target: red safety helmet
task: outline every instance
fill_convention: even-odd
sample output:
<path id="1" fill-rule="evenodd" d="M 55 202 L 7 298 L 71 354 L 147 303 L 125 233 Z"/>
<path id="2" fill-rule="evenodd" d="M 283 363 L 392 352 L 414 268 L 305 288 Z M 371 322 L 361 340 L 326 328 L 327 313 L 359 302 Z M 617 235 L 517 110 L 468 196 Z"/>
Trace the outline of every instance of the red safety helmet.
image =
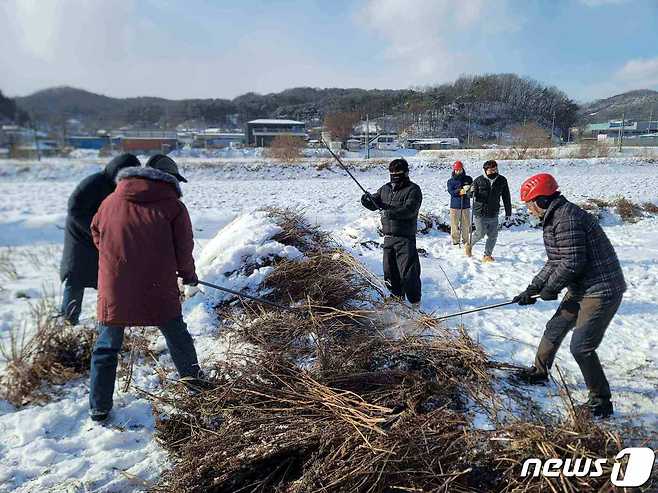
<path id="1" fill-rule="evenodd" d="M 541 196 L 550 196 L 557 192 L 559 187 L 557 182 L 553 176 L 547 173 L 540 173 L 535 175 L 534 175 L 524 181 L 520 190 L 520 197 L 523 202 L 527 202 L 532 201 Z"/>
<path id="2" fill-rule="evenodd" d="M 457 162 L 456 160 L 452 167 L 453 171 L 463 170 L 464 168 L 463 164 L 462 162 L 458 160 Z"/>

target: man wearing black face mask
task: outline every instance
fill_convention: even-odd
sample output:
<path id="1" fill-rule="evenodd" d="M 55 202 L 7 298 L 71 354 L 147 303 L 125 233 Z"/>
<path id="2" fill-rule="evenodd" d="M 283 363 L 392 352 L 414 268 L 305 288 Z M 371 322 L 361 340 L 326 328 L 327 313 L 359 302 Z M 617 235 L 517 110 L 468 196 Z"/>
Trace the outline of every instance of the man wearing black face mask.
<path id="1" fill-rule="evenodd" d="M 371 210 L 381 210 L 382 229 L 384 234 L 383 263 L 385 282 L 393 295 L 402 298 L 406 297 L 411 304 L 418 307 L 421 299 L 421 282 L 420 277 L 421 269 L 418 254 L 416 248 L 416 235 L 418 214 L 422 201 L 422 193 L 420 187 L 409 180 L 409 167 L 407 161 L 400 158 L 392 161 L 389 166 L 390 182 L 384 185 L 375 194 L 364 194 L 361 198 L 362 205 Z"/>
<path id="2" fill-rule="evenodd" d="M 484 252 L 483 262 L 494 262 L 492 253 L 496 243 L 498 234 L 498 217 L 500 209 L 500 200 L 502 196 L 506 219 L 511 215 L 511 200 L 509 188 L 506 178 L 498 174 L 497 161 L 489 160 L 483 164 L 484 174 L 476 178 L 473 183 L 472 190 L 474 200 L 473 211 L 475 226 L 475 233 L 470 246 L 474 245 L 486 235 L 487 239 Z"/>

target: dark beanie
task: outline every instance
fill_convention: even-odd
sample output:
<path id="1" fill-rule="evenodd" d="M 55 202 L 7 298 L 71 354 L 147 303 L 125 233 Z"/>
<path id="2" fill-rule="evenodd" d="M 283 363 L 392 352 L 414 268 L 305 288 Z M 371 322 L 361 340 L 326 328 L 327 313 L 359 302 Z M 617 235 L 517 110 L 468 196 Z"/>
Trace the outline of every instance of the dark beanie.
<path id="1" fill-rule="evenodd" d="M 146 164 L 146 167 L 151 167 L 170 174 L 174 176 L 181 182 L 188 182 L 180 173 L 177 165 L 174 160 L 167 156 L 162 154 L 157 154 L 150 157 Z"/>
<path id="2" fill-rule="evenodd" d="M 121 169 L 129 167 L 140 167 L 141 163 L 137 157 L 132 154 L 126 153 L 120 155 L 113 158 L 106 166 L 104 170 L 105 175 L 114 180 Z"/>
<path id="3" fill-rule="evenodd" d="M 390 162 L 389 167 L 389 172 L 408 172 L 409 170 L 409 166 L 406 160 L 402 158 L 397 158 Z"/>
<path id="4" fill-rule="evenodd" d="M 484 163 L 483 168 L 485 170 L 491 168 L 497 167 L 498 165 L 496 161 L 494 160 L 489 160 Z"/>

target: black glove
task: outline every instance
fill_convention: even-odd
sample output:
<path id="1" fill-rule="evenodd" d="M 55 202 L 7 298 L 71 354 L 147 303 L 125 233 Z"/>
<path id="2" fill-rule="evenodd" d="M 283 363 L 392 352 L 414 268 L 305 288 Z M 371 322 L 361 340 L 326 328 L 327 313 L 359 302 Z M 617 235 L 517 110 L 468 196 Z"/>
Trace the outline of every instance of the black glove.
<path id="1" fill-rule="evenodd" d="M 532 284 L 527 287 L 525 291 L 522 292 L 518 295 L 514 297 L 512 301 L 522 306 L 527 305 L 535 304 L 537 299 L 532 296 L 536 296 L 540 291 Z"/>
<path id="2" fill-rule="evenodd" d="M 194 275 L 192 278 L 188 279 L 183 279 L 182 282 L 183 285 L 193 286 L 197 286 L 198 284 L 198 278 L 196 274 L 194 274 Z"/>
<path id="3" fill-rule="evenodd" d="M 525 290 L 513 298 L 513 302 L 518 304 L 522 306 L 536 304 L 536 298 L 532 297 L 537 293 L 531 293 Z"/>
<path id="4" fill-rule="evenodd" d="M 380 203 L 371 194 L 365 193 L 361 198 L 361 202 L 365 207 L 370 208 L 380 209 L 382 208 Z"/>
<path id="5" fill-rule="evenodd" d="M 539 294 L 541 299 L 545 301 L 550 301 L 557 300 L 558 298 L 558 292 L 545 288 L 544 287 Z"/>

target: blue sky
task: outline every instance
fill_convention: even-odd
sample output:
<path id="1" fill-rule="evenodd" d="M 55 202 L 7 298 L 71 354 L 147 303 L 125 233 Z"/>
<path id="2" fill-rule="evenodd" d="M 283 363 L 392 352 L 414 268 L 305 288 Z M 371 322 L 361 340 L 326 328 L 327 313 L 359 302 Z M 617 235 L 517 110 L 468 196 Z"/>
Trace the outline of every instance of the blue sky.
<path id="1" fill-rule="evenodd" d="M 658 0 L 373 0 L 297 1 L 121 0 L 112 2 L 97 0 L 0 0 L 0 89 L 10 95 L 24 95 L 52 85 L 70 85 L 113 96 L 153 95 L 174 98 L 209 97 L 232 97 L 250 91 L 266 93 L 297 86 L 332 87 L 404 88 L 450 82 L 462 74 L 514 72 L 560 88 L 581 102 L 640 88 L 658 89 Z"/>

